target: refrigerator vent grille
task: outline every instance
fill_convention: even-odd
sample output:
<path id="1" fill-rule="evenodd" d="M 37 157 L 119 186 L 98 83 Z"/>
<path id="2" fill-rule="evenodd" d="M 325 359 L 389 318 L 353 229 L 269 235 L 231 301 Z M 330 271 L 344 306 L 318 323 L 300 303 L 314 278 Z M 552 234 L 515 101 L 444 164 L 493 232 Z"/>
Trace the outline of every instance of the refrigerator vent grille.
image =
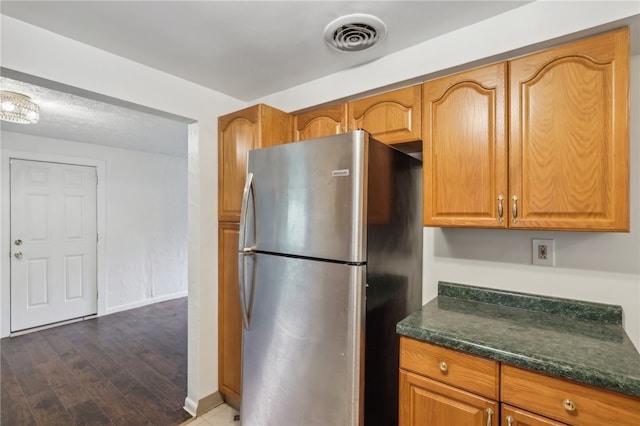
<path id="1" fill-rule="evenodd" d="M 376 17 L 371 15 L 361 14 L 354 14 L 341 17 L 331 22 L 325 29 L 325 40 L 329 46 L 337 50 L 345 52 L 351 52 L 364 50 L 369 48 L 386 37 L 386 27 L 383 21 Z"/>

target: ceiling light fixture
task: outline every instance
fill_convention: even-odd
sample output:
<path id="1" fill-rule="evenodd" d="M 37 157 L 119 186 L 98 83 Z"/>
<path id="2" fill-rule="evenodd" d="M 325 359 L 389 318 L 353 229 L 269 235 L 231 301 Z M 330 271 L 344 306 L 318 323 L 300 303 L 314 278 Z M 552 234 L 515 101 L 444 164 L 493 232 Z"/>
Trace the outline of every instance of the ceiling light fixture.
<path id="1" fill-rule="evenodd" d="M 351 14 L 337 18 L 328 24 L 324 31 L 324 38 L 326 43 L 334 49 L 345 52 L 351 52 L 364 50 L 383 40 L 386 36 L 387 30 L 386 26 L 383 21 L 373 15 L 363 14 Z"/>
<path id="2" fill-rule="evenodd" d="M 17 123 L 31 124 L 39 122 L 39 106 L 33 102 L 29 96 L 13 92 L 2 90 L 0 92 L 0 119 L 6 121 Z"/>

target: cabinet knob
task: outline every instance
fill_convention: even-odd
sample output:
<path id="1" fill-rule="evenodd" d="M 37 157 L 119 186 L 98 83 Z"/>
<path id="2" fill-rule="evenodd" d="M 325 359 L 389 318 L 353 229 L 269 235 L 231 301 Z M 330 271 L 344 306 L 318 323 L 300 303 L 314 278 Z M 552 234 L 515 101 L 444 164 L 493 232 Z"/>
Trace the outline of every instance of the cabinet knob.
<path id="1" fill-rule="evenodd" d="M 441 371 L 441 372 L 446 373 L 448 370 L 448 365 L 444 361 L 439 363 L 439 367 Z"/>
<path id="2" fill-rule="evenodd" d="M 513 420 L 514 420 L 512 416 L 507 416 L 506 418 L 507 424 L 507 426 L 512 426 L 513 424 Z"/>
<path id="3" fill-rule="evenodd" d="M 562 404 L 563 404 L 564 409 L 570 412 L 572 412 L 576 410 L 576 406 L 573 401 L 569 400 L 570 399 L 565 399 Z"/>

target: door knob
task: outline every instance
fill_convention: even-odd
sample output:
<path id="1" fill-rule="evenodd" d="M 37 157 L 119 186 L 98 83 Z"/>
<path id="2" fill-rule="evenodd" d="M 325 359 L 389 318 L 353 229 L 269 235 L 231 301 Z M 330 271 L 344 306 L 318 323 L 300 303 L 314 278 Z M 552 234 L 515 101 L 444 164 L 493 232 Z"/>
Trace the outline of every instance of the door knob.
<path id="1" fill-rule="evenodd" d="M 23 255 L 22 252 L 17 252 L 15 254 L 14 252 L 14 256 L 18 259 L 21 259 Z"/>
<path id="2" fill-rule="evenodd" d="M 18 246 L 22 245 L 22 240 L 20 239 L 18 239 L 14 241 L 14 243 L 17 247 Z"/>

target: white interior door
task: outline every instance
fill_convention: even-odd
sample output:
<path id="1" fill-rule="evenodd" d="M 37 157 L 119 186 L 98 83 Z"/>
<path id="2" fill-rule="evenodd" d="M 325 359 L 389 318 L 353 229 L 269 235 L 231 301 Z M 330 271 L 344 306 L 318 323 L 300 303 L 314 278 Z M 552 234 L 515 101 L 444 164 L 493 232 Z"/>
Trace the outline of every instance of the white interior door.
<path id="1" fill-rule="evenodd" d="M 97 313 L 97 277 L 96 260 L 97 242 L 96 209 L 97 176 L 96 167 L 12 159 L 10 163 L 11 175 L 11 326 L 12 332 L 90 315 Z"/>

